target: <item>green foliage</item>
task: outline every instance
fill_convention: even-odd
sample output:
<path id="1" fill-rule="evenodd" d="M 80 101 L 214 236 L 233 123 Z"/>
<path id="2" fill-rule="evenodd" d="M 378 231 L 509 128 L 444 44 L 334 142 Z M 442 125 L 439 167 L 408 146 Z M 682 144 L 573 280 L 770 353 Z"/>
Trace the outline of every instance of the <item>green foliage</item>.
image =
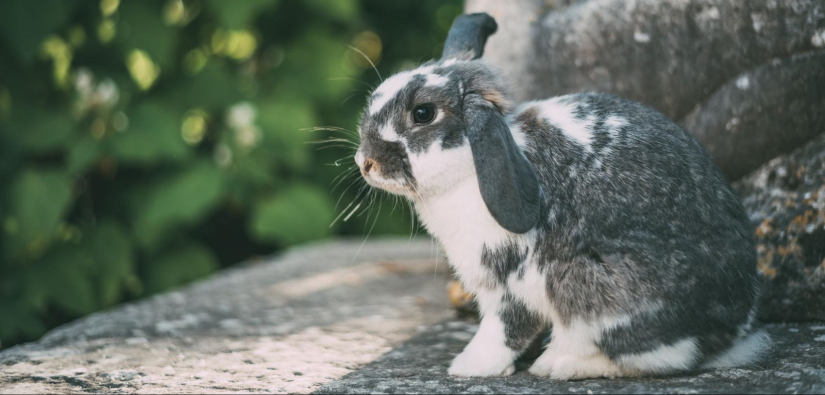
<path id="1" fill-rule="evenodd" d="M 224 27 L 232 29 L 244 28 L 250 23 L 258 12 L 265 9 L 274 7 L 278 2 L 275 0 L 247 0 L 239 2 L 228 2 L 221 0 L 208 0 L 208 4 L 218 17 L 221 24 Z"/>
<path id="2" fill-rule="evenodd" d="M 212 252 L 204 246 L 198 243 L 188 243 L 177 247 L 161 255 L 144 268 L 144 277 L 147 283 L 148 291 L 153 293 L 169 289 L 179 284 L 189 282 L 205 276 L 212 272 L 218 266 L 217 261 Z"/>
<path id="3" fill-rule="evenodd" d="M 8 189 L 8 198 L 10 215 L 5 218 L 6 231 L 3 240 L 5 258 L 11 261 L 28 257 L 36 257 L 42 254 L 52 241 L 57 232 L 58 225 L 63 217 L 70 203 L 72 197 L 70 179 L 63 173 L 57 170 L 50 170 L 46 171 L 29 168 L 19 173 Z"/>
<path id="4" fill-rule="evenodd" d="M 151 165 L 163 161 L 183 161 L 189 158 L 193 153 L 180 136 L 180 114 L 161 103 L 151 103 L 139 104 L 133 109 L 125 113 L 130 121 L 129 129 L 122 133 L 117 133 L 111 137 L 111 154 L 124 164 L 145 165 Z"/>
<path id="5" fill-rule="evenodd" d="M 5 0 L 0 15 L 0 31 L 7 45 L 14 51 L 16 56 L 27 62 L 33 61 L 39 51 L 41 42 L 49 35 L 65 25 L 71 17 L 71 12 L 75 6 L 74 1 L 68 0 L 40 0 L 38 6 L 34 6 L 30 0 Z"/>
<path id="6" fill-rule="evenodd" d="M 283 244 L 293 244 L 321 238 L 327 235 L 330 229 L 330 224 L 333 218 L 332 203 L 326 191 L 306 186 L 291 186 L 280 194 L 260 202 L 256 205 L 251 226 L 251 232 L 254 237 L 265 242 L 270 241 L 279 242 Z"/>
<path id="7" fill-rule="evenodd" d="M 218 204 L 224 191 L 221 171 L 208 162 L 197 162 L 175 173 L 158 175 L 158 179 L 140 185 L 131 198 L 132 202 L 130 211 L 136 240 L 142 245 L 151 249 L 159 245 L 167 234 L 184 226 L 196 224 Z"/>
<path id="8" fill-rule="evenodd" d="M 47 108 L 23 107 L 14 111 L 5 131 L 11 140 L 23 149 L 34 152 L 47 152 L 61 147 L 71 135 L 73 127 L 73 123 L 71 119 L 57 110 Z"/>
<path id="9" fill-rule="evenodd" d="M 307 0 L 303 1 L 263 0 L 0 0 L 0 186 L 0 286 L 0 347 L 36 338 L 49 328 L 86 314 L 196 280 L 219 268 L 298 243 L 339 235 L 415 232 L 410 215 L 385 207 L 379 217 L 377 204 L 356 205 L 363 184 L 352 169 L 352 144 L 313 145 L 309 143 L 333 137 L 351 139 L 367 92 L 380 81 L 367 60 L 348 46 L 359 48 L 386 75 L 437 55 L 452 18 L 461 10 L 460 1 Z M 341 215 L 343 207 L 358 208 L 352 215 Z M 326 125 L 347 130 L 317 130 Z"/>

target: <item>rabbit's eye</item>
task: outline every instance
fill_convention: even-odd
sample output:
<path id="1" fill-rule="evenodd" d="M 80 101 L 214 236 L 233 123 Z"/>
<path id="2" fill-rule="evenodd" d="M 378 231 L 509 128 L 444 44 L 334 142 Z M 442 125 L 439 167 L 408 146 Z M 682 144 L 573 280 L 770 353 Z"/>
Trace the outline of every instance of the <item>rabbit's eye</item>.
<path id="1" fill-rule="evenodd" d="M 436 111 L 434 106 L 430 104 L 426 104 L 415 107 L 412 112 L 413 116 L 414 122 L 418 124 L 425 124 L 433 121 Z"/>

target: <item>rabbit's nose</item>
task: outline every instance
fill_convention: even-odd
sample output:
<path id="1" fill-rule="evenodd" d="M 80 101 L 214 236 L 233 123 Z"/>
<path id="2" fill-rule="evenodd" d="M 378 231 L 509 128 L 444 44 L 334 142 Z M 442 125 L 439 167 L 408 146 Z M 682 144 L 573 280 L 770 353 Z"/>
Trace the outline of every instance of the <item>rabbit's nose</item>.
<path id="1" fill-rule="evenodd" d="M 367 158 L 364 162 L 362 169 L 362 174 L 367 175 L 370 171 L 371 169 L 375 168 L 377 169 L 378 167 L 376 163 L 373 159 L 369 158 Z"/>

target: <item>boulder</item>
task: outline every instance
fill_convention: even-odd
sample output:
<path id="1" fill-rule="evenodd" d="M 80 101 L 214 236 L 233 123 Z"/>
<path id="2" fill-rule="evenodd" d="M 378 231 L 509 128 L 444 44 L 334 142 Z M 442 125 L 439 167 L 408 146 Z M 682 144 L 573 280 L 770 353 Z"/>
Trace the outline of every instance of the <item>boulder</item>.
<path id="1" fill-rule="evenodd" d="M 825 320 L 825 134 L 790 154 L 776 158 L 736 184 L 754 226 L 757 239 L 758 265 L 766 283 L 760 315 L 765 321 L 798 321 Z"/>
<path id="2" fill-rule="evenodd" d="M 822 117 L 822 85 L 774 84 L 759 78 L 802 76 L 812 84 L 821 80 L 824 73 L 822 62 L 793 61 L 793 55 L 825 49 L 825 0 L 647 0 L 527 1 L 467 0 L 466 12 L 488 12 L 498 20 L 501 29 L 488 40 L 484 58 L 501 70 L 510 82 L 512 93 L 516 101 L 540 99 L 573 92 L 592 91 L 612 93 L 647 104 L 680 122 L 693 111 L 694 115 L 684 124 L 709 147 L 720 147 L 716 157 L 729 179 L 735 180 L 770 159 L 793 149 L 823 131 L 815 121 Z M 736 128 L 743 133 L 730 133 L 728 127 L 737 126 L 730 120 L 743 110 L 749 123 Z M 732 90 L 744 85 L 744 77 L 753 75 L 754 79 L 749 91 L 737 96 Z M 725 147 L 748 147 L 748 159 L 737 156 L 743 151 Z M 798 119 L 777 129 L 776 124 L 789 117 Z M 788 103 L 783 102 L 789 97 L 796 97 Z M 772 118 L 776 122 L 761 122 Z"/>
<path id="3" fill-rule="evenodd" d="M 721 87 L 712 95 L 693 110 L 683 121 L 684 125 L 707 149 L 721 169 L 733 180 L 740 178 L 774 157 L 777 152 L 789 152 L 825 131 L 825 50 L 794 55 L 788 58 L 774 60 L 767 64 L 740 74 Z"/>

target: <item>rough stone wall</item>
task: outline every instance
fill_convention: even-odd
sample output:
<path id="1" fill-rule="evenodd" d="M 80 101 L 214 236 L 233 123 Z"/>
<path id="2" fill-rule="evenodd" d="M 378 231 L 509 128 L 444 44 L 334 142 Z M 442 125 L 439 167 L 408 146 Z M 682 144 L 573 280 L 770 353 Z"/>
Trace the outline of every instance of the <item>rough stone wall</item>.
<path id="1" fill-rule="evenodd" d="M 825 46 L 825 0 L 591 0 L 572 3 L 536 0 L 505 2 L 493 0 L 467 0 L 466 12 L 489 12 L 500 23 L 500 31 L 490 38 L 485 53 L 485 59 L 502 70 L 511 83 L 512 94 L 517 101 L 544 98 L 572 92 L 587 91 L 609 92 L 650 105 L 678 122 L 694 110 L 693 118 L 717 118 L 735 111 L 741 104 L 715 99 L 712 94 L 750 70 L 806 52 L 815 51 L 821 54 Z M 716 136 L 724 137 L 723 148 L 745 142 L 767 133 L 765 140 L 784 142 L 760 147 L 761 161 L 746 161 L 729 167 L 729 162 L 720 161 L 720 167 L 733 181 L 769 159 L 792 150 L 822 131 L 822 125 L 795 124 L 789 140 L 785 141 L 787 128 L 778 130 L 769 125 L 762 125 L 734 135 L 724 128 L 733 117 L 728 117 L 722 125 L 717 122 L 688 124 L 688 130 L 699 137 L 716 159 L 728 156 L 730 151 L 713 149 Z M 801 100 L 794 112 L 812 116 L 821 110 L 821 89 L 811 92 L 817 85 L 801 84 L 784 87 L 785 95 L 751 89 L 750 95 L 773 97 L 789 96 L 811 97 L 815 100 Z M 782 117 L 786 108 L 768 105 L 759 108 L 763 118 Z M 811 65 L 807 72 L 821 74 L 822 66 Z"/>
<path id="2" fill-rule="evenodd" d="M 810 140 L 812 135 L 825 132 L 825 51 L 801 53 L 785 59 L 776 59 L 767 64 L 745 72 L 729 81 L 698 106 L 682 122 L 711 153 L 720 167 L 726 169 L 731 179 L 737 179 L 774 157 L 777 152 L 788 152 Z"/>
<path id="3" fill-rule="evenodd" d="M 730 180 L 741 180 L 737 185 L 752 219 L 759 244 L 759 265 L 766 282 L 762 318 L 768 320 L 825 320 L 825 220 L 823 194 L 825 143 L 820 139 L 808 142 L 825 133 L 825 0 L 525 0 L 519 1 L 467 0 L 466 12 L 488 12 L 499 22 L 499 31 L 488 40 L 484 58 L 500 69 L 508 80 L 515 101 L 545 98 L 573 92 L 592 91 L 612 93 L 648 104 L 680 123 L 704 145 Z M 462 303 L 465 309 L 472 308 L 472 303 Z"/>
<path id="4" fill-rule="evenodd" d="M 759 268 L 766 280 L 760 317 L 769 321 L 798 321 L 825 320 L 825 134 L 792 153 L 775 159 L 735 185 L 744 197 L 743 201 L 756 230 Z"/>

